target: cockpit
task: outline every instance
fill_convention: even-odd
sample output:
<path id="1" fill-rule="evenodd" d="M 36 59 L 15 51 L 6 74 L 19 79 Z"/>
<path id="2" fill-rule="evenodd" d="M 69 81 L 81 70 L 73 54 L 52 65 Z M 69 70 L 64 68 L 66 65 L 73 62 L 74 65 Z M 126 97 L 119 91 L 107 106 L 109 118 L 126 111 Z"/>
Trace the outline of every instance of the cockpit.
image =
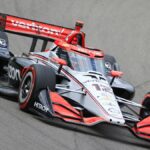
<path id="1" fill-rule="evenodd" d="M 54 53 L 60 58 L 66 60 L 67 64 L 67 66 L 68 66 L 72 69 L 76 71 L 83 72 L 92 71 L 99 72 L 103 74 L 105 74 L 105 68 L 104 61 L 102 57 L 92 57 L 86 54 L 80 53 L 82 52 L 70 51 L 70 50 L 68 51 L 62 48 L 58 47 L 56 47 L 53 51 L 52 49 L 53 53 Z M 79 48 L 80 50 L 80 47 Z"/>

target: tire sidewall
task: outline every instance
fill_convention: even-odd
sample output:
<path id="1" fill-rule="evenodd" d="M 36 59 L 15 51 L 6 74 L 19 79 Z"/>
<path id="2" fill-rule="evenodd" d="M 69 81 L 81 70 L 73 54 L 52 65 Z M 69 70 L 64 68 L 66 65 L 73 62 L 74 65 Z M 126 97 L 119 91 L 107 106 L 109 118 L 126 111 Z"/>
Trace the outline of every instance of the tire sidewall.
<path id="1" fill-rule="evenodd" d="M 32 97 L 35 84 L 35 71 L 33 67 L 29 67 L 31 68 L 28 68 L 24 74 L 20 85 L 19 92 L 19 101 L 20 109 L 24 109 L 28 107 L 27 106 L 29 102 L 29 101 Z M 22 99 L 20 94 L 21 94 L 22 87 L 24 82 L 25 82 L 26 78 L 30 76 L 31 78 L 31 83 L 32 81 L 31 86 L 28 96 L 26 98 Z"/>

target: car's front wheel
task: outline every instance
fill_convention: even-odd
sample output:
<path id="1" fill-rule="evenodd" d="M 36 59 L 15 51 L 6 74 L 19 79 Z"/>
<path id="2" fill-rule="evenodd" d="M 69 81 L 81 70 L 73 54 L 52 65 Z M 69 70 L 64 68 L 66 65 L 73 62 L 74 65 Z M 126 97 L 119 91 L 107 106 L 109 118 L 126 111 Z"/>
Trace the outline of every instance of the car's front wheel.
<path id="1" fill-rule="evenodd" d="M 45 66 L 37 64 L 29 67 L 25 72 L 22 78 L 22 79 L 19 90 L 19 95 L 18 97 L 20 109 L 26 111 L 28 110 L 28 108 L 32 101 L 34 101 L 38 95 L 40 91 L 40 90 L 44 89 L 48 87 L 51 91 L 55 91 L 56 80 L 56 76 L 54 70 L 52 68 Z"/>

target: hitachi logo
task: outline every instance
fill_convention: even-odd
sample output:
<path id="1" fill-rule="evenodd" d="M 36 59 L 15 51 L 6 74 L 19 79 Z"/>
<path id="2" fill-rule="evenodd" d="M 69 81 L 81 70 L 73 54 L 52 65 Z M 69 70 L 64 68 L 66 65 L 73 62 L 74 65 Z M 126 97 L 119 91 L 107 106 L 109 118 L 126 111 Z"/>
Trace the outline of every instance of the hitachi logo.
<path id="1" fill-rule="evenodd" d="M 44 106 L 41 104 L 37 102 L 34 102 L 34 107 L 35 107 L 45 112 L 48 112 L 49 109 L 45 106 Z"/>
<path id="2" fill-rule="evenodd" d="M 60 34 L 63 32 L 63 28 L 62 31 L 59 31 L 55 29 L 52 29 L 48 27 L 39 25 L 34 23 L 35 22 L 30 23 L 26 23 L 22 21 L 15 20 L 11 20 L 12 25 L 17 27 L 17 26 L 21 28 L 28 29 L 32 29 L 30 30 L 36 31 L 40 33 L 41 32 L 49 34 L 59 35 Z"/>

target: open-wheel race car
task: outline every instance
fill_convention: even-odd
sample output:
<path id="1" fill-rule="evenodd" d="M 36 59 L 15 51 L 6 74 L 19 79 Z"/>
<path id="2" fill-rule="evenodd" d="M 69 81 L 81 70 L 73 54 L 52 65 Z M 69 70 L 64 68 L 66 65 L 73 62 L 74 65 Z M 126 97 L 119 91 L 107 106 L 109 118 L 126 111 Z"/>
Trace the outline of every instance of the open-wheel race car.
<path id="1" fill-rule="evenodd" d="M 32 37 L 33 41 L 30 50 L 28 54 L 23 53 L 22 56 L 15 56 L 10 52 L 8 50 L 8 41 L 4 38 L 0 40 L 1 47 L 0 54 L 0 60 L 2 65 L 0 69 L 1 73 L 1 79 L 0 94 L 3 95 L 12 97 L 16 96 L 16 100 L 18 101 L 21 110 L 30 112 L 46 119 L 57 118 L 69 123 L 73 123 L 88 126 L 92 126 L 103 123 L 113 124 L 124 127 L 128 129 L 137 136 L 146 139 L 150 139 L 150 107 L 149 94 L 147 94 L 142 105 L 131 101 L 134 94 L 134 89 L 131 85 L 120 78 L 122 74 L 115 66 L 113 71 L 108 65 L 107 61 L 109 56 L 106 58 L 102 50 L 96 49 L 86 48 L 84 39 L 86 35 L 81 30 L 83 24 L 77 21 L 75 29 L 71 29 L 49 24 L 26 19 L 4 14 L 0 14 L 0 24 L 1 32 L 7 32 Z M 38 39 L 42 39 L 43 41 L 41 52 L 35 52 L 35 47 Z M 46 50 L 46 46 L 49 41 L 53 42 L 50 48 Z M 130 106 L 140 108 L 140 113 L 138 113 Z M 128 108 L 131 111 L 123 110 L 124 107 Z"/>

